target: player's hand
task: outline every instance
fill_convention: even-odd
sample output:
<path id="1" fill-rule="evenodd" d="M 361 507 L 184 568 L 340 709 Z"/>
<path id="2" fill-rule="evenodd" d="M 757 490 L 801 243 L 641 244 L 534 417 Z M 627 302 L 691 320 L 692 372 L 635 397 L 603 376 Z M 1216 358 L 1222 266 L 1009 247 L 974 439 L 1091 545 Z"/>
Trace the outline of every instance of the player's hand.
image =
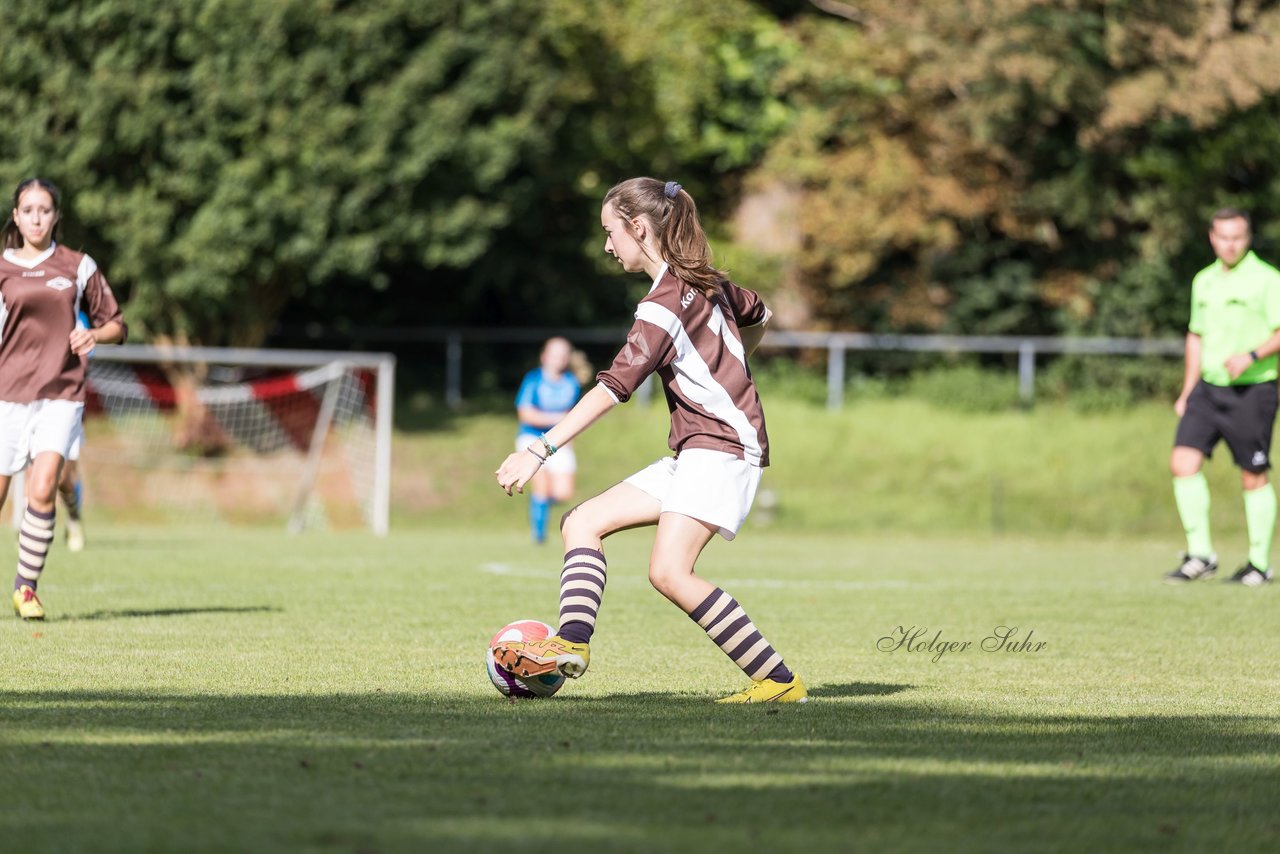
<path id="1" fill-rule="evenodd" d="M 1174 404 L 1174 408 L 1176 415 L 1180 418 L 1184 416 L 1186 411 L 1188 397 L 1189 395 L 1184 393 L 1177 398 Z"/>
<path id="2" fill-rule="evenodd" d="M 1254 361 L 1251 355 L 1247 354 L 1237 354 L 1228 358 L 1224 364 L 1230 376 L 1233 380 L 1239 377 Z"/>
<path id="3" fill-rule="evenodd" d="M 542 461 L 531 452 L 526 450 L 510 454 L 495 473 L 498 484 L 510 497 L 514 489 L 522 494 L 524 485 L 534 476 L 541 467 Z"/>
<path id="4" fill-rule="evenodd" d="M 95 348 L 97 341 L 90 330 L 80 328 L 76 328 L 70 333 L 69 340 L 70 349 L 76 356 L 83 356 L 88 354 Z"/>

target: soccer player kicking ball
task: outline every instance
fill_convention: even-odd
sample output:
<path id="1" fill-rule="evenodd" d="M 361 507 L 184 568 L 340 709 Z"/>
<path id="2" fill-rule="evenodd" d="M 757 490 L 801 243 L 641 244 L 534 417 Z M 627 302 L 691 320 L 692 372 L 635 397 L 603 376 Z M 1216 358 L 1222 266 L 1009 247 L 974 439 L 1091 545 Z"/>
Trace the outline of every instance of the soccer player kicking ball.
<path id="1" fill-rule="evenodd" d="M 1249 542 L 1249 560 L 1228 581 L 1248 586 L 1260 586 L 1271 581 L 1270 553 L 1277 508 L 1276 494 L 1268 478 L 1270 444 L 1277 410 L 1277 354 L 1280 350 L 1280 272 L 1250 252 L 1251 230 L 1248 216 L 1240 210 L 1223 209 L 1213 215 L 1209 238 L 1217 260 L 1194 277 L 1189 328 L 1186 338 L 1184 387 L 1174 406 L 1180 418 L 1170 462 L 1176 503 L 1187 536 L 1187 551 L 1180 566 L 1165 576 L 1166 582 L 1180 584 L 1214 575 L 1218 565 L 1210 534 L 1210 492 L 1201 467 L 1220 439 L 1225 439 L 1241 474 Z"/>
<path id="2" fill-rule="evenodd" d="M 616 185 L 605 196 L 600 218 L 607 237 L 603 248 L 629 272 L 644 272 L 653 282 L 648 294 L 640 302 L 624 347 L 598 381 L 560 421 L 521 451 L 509 455 L 496 472 L 498 484 L 509 494 L 522 489 L 548 459 L 618 403 L 626 402 L 652 372 L 660 377 L 671 414 L 669 444 L 675 455 L 658 461 L 565 514 L 561 527 L 565 550 L 557 634 L 543 641 L 499 643 L 494 650 L 495 661 L 514 676 L 526 677 L 555 672 L 579 678 L 590 664 L 589 646 L 607 579 L 603 540 L 618 531 L 649 525 L 657 528 L 648 574 L 652 586 L 692 618 L 753 683 L 720 703 L 805 702 L 808 691 L 732 596 L 694 573 L 695 560 L 716 533 L 733 540 L 750 510 L 769 452 L 763 412 L 746 360 L 759 342 L 770 314 L 756 293 L 737 286 L 711 264 L 711 252 L 692 198 L 678 183 L 638 177 Z"/>
<path id="3" fill-rule="evenodd" d="M 59 192 L 50 182 L 31 178 L 17 186 L 11 218 L 3 225 L 3 255 L 0 259 L 0 509 L 7 495 L 11 477 L 28 466 L 26 503 L 19 534 L 19 552 L 13 597 L 14 613 L 25 619 L 44 619 L 45 611 L 36 591 L 54 535 L 55 499 L 61 469 L 80 430 L 85 397 L 85 356 L 96 344 L 123 341 L 126 330 L 119 306 L 103 274 L 91 258 L 55 242 L 60 217 Z M 77 311 L 83 304 L 95 328 L 77 328 Z"/>

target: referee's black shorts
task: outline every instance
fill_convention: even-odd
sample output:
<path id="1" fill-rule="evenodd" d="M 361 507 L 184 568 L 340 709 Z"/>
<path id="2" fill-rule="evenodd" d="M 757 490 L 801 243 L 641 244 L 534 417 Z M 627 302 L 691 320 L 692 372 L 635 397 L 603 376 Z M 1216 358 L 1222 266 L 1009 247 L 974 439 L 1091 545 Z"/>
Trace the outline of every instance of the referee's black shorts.
<path id="1" fill-rule="evenodd" d="M 1220 439 L 1225 439 L 1237 465 L 1245 471 L 1260 473 L 1270 469 L 1269 454 L 1278 401 L 1277 383 L 1273 382 L 1222 387 L 1201 380 L 1188 397 L 1185 413 L 1178 423 L 1174 445 L 1195 448 L 1209 457 Z"/>

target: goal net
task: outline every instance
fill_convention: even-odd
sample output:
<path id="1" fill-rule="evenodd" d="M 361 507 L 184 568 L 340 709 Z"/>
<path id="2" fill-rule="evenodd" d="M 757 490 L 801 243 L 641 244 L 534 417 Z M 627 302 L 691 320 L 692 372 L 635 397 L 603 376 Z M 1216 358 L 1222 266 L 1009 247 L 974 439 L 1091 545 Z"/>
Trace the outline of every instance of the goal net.
<path id="1" fill-rule="evenodd" d="M 294 531 L 316 527 L 367 527 L 380 536 L 388 530 L 391 428 L 394 358 L 385 354 L 204 348 L 162 348 L 130 345 L 98 348 L 89 362 L 83 445 L 80 457 L 88 507 L 121 518 L 174 522 L 279 523 Z"/>

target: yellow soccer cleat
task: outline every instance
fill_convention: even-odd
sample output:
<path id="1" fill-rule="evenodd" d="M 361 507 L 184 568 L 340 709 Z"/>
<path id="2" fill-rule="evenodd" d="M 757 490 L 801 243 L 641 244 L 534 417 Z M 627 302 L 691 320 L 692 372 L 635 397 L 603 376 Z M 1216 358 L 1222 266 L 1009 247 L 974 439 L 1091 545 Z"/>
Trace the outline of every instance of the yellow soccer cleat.
<path id="1" fill-rule="evenodd" d="M 808 701 L 808 693 L 805 685 L 798 676 L 793 676 L 793 680 L 788 683 L 767 679 L 755 681 L 748 689 L 716 701 L 721 704 L 791 703 L 804 703 Z"/>
<path id="2" fill-rule="evenodd" d="M 85 546 L 85 536 L 82 522 L 76 519 L 67 519 L 65 527 L 66 544 L 69 552 L 79 552 L 83 550 Z"/>
<path id="3" fill-rule="evenodd" d="M 13 602 L 16 615 L 25 620 L 43 620 L 45 616 L 43 606 L 32 587 L 25 585 L 14 591 Z"/>
<path id="4" fill-rule="evenodd" d="M 501 641 L 493 647 L 493 655 L 496 664 L 509 673 L 520 678 L 534 677 L 557 672 L 567 677 L 578 678 L 587 670 L 590 658 L 589 645 L 585 643 L 573 643 L 556 636 L 551 636 L 546 639 L 528 642 L 514 641 Z"/>

